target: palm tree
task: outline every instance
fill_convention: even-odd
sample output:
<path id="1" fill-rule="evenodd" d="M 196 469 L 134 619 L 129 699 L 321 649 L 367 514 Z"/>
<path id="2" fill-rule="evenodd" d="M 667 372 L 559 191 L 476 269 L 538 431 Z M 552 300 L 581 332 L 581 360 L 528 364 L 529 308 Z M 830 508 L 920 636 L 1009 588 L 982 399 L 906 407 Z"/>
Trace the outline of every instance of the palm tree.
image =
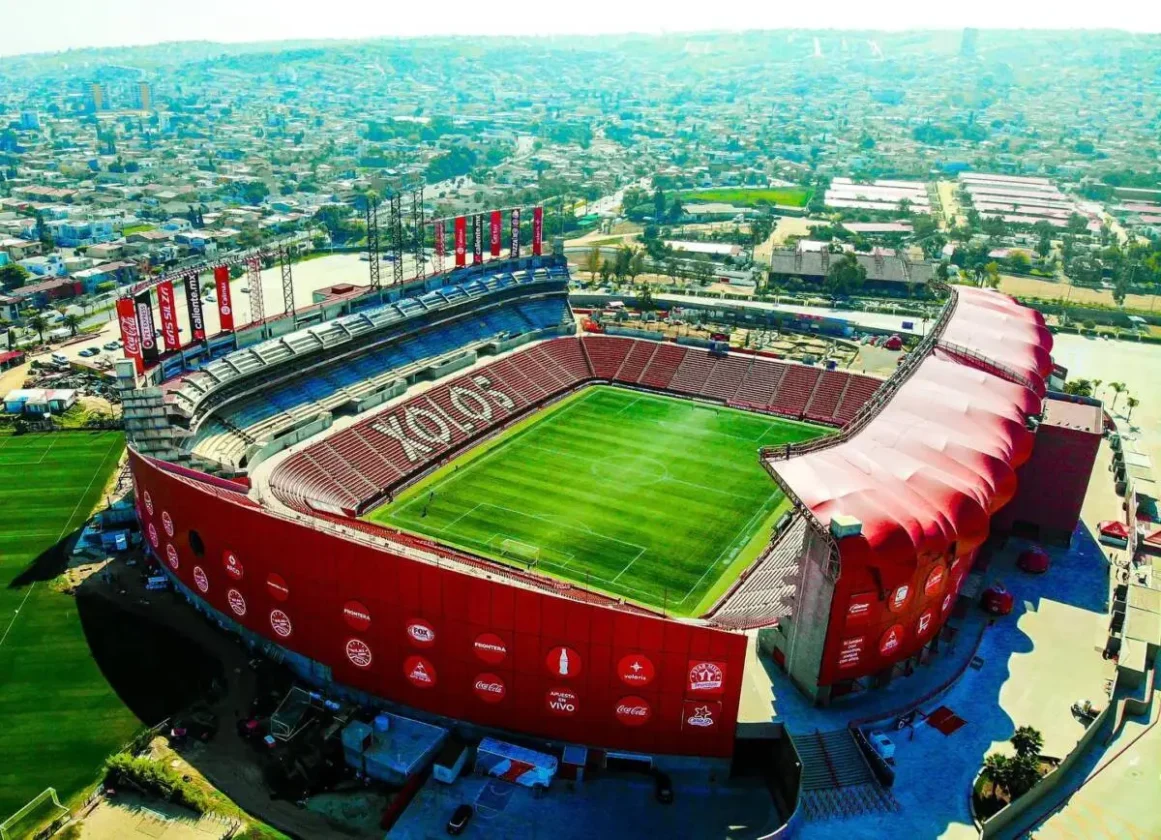
<path id="1" fill-rule="evenodd" d="M 1101 379 L 1091 379 L 1092 387 L 1092 393 L 1095 398 L 1099 391 L 1099 389 L 1104 380 Z"/>
<path id="2" fill-rule="evenodd" d="M 1128 414 L 1126 416 L 1126 420 L 1130 419 L 1132 412 L 1135 407 L 1139 405 L 1139 401 L 1137 398 L 1130 395 L 1127 399 L 1128 410 Z"/>
<path id="3" fill-rule="evenodd" d="M 64 315 L 62 323 L 66 327 L 70 329 L 72 336 L 76 336 L 82 323 L 82 318 L 74 313 L 71 313 Z"/>
<path id="4" fill-rule="evenodd" d="M 1032 726 L 1020 726 L 1010 739 L 1010 741 L 1018 756 L 1025 757 L 1030 756 L 1037 757 L 1043 747 L 1043 735 Z"/>
<path id="5" fill-rule="evenodd" d="M 1123 382 L 1110 382 L 1109 387 L 1114 393 L 1114 395 L 1110 409 L 1115 411 L 1115 405 L 1119 396 L 1127 390 Z"/>
<path id="6" fill-rule="evenodd" d="M 29 318 L 27 325 L 28 328 L 38 333 L 40 343 L 44 342 L 43 334 L 48 325 L 44 317 L 40 313 Z"/>
<path id="7" fill-rule="evenodd" d="M 983 772 L 988 781 L 990 781 L 995 789 L 1008 790 L 1010 764 L 1010 760 L 1006 755 L 999 753 L 991 753 L 986 756 L 983 768 Z"/>

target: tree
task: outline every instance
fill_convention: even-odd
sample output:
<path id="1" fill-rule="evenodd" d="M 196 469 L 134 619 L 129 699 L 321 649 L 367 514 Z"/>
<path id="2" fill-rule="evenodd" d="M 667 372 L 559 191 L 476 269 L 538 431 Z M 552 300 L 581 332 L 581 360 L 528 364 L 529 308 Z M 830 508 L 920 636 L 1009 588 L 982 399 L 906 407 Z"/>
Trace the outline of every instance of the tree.
<path id="1" fill-rule="evenodd" d="M 844 254 L 840 259 L 831 263 L 824 281 L 824 288 L 832 298 L 844 297 L 859 291 L 866 279 L 866 269 L 859 261 L 855 254 L 849 252 Z"/>
<path id="2" fill-rule="evenodd" d="M 625 245 L 617 249 L 615 256 L 614 272 L 618 280 L 622 280 L 629 274 L 630 266 L 633 254 L 632 250 Z"/>
<path id="3" fill-rule="evenodd" d="M 1010 760 L 1007 756 L 1000 753 L 991 753 L 985 757 L 983 773 L 987 780 L 996 788 L 1008 791 L 1010 780 Z"/>
<path id="4" fill-rule="evenodd" d="M 24 285 L 30 273 L 22 266 L 16 263 L 10 263 L 0 266 L 0 286 L 9 289 L 13 289 L 18 288 Z"/>
<path id="5" fill-rule="evenodd" d="M 984 267 L 985 276 L 983 280 L 983 284 L 990 288 L 997 289 L 1000 283 L 999 270 L 999 265 L 994 261 L 990 261 Z"/>
<path id="6" fill-rule="evenodd" d="M 63 316 L 62 324 L 70 330 L 72 336 L 76 336 L 82 324 L 82 319 L 74 313 L 70 313 Z"/>
<path id="7" fill-rule="evenodd" d="M 1043 259 L 1047 257 L 1051 250 L 1051 238 L 1047 235 L 1042 235 L 1039 239 L 1036 248 L 1037 254 Z"/>
<path id="8" fill-rule="evenodd" d="M 1091 397 L 1093 389 L 1090 381 L 1086 379 L 1078 379 L 1072 381 L 1066 382 L 1063 389 L 1065 394 L 1087 397 Z"/>
<path id="9" fill-rule="evenodd" d="M 1126 420 L 1130 420 L 1134 408 L 1140 404 L 1138 398 L 1130 395 L 1127 399 L 1128 412 L 1126 416 Z"/>
<path id="10" fill-rule="evenodd" d="M 636 277 L 644 272 L 645 264 L 645 255 L 643 251 L 638 250 L 632 254 L 628 267 L 628 274 L 631 280 L 635 281 Z"/>
<path id="11" fill-rule="evenodd" d="M 701 285 L 707 285 L 713 280 L 714 274 L 713 264 L 708 255 L 698 253 L 693 260 L 692 270 L 693 278 Z"/>
<path id="12" fill-rule="evenodd" d="M 1082 215 L 1078 213 L 1072 213 L 1067 222 L 1067 229 L 1070 233 L 1077 234 L 1083 233 L 1087 230 L 1088 224 L 1088 220 Z"/>
<path id="13" fill-rule="evenodd" d="M 600 267 L 600 275 L 603 283 L 608 283 L 609 280 L 615 272 L 614 266 L 610 260 L 603 260 Z"/>
<path id="14" fill-rule="evenodd" d="M 675 257 L 670 256 L 670 257 L 666 259 L 665 266 L 666 274 L 670 279 L 676 283 L 680 272 L 680 265 L 678 261 Z"/>
<path id="15" fill-rule="evenodd" d="M 1119 396 L 1127 390 L 1123 382 L 1110 382 L 1108 388 L 1114 392 L 1114 396 L 1110 408 L 1111 410 L 1115 410 L 1115 406 Z"/>
<path id="16" fill-rule="evenodd" d="M 43 334 L 48 325 L 44 317 L 40 314 L 36 314 L 27 320 L 27 327 L 38 334 L 40 342 L 44 342 Z"/>
<path id="17" fill-rule="evenodd" d="M 590 274 L 590 280 L 595 281 L 598 274 L 601 270 L 602 260 L 599 246 L 593 246 L 582 259 L 579 267 L 583 271 L 588 271 Z"/>
<path id="18" fill-rule="evenodd" d="M 1042 734 L 1032 726 L 1020 726 L 1009 740 L 1019 757 L 1038 757 L 1043 746 L 1044 740 Z"/>
<path id="19" fill-rule="evenodd" d="M 650 286 L 646 282 L 638 286 L 637 293 L 638 309 L 643 312 L 652 311 L 655 307 Z"/>

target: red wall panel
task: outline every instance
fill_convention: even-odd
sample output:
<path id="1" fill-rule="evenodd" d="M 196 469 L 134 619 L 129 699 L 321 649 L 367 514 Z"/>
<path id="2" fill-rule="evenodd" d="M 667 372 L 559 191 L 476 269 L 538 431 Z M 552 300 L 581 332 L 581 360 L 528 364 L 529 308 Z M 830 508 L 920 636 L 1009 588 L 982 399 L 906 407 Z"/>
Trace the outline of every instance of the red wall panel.
<path id="1" fill-rule="evenodd" d="M 172 572 L 211 606 L 262 636 L 332 668 L 334 680 L 400 703 L 440 715 L 547 738 L 609 748 L 673 754 L 727 757 L 731 754 L 747 643 L 742 635 L 561 598 L 414 561 L 321 529 L 279 517 L 134 455 L 131 460 L 144 528 L 157 536 L 156 551 L 163 563 L 170 545 L 178 561 Z M 722 685 L 710 691 L 690 689 L 690 668 L 716 662 Z M 550 672 L 549 658 L 559 667 L 559 647 L 569 650 L 569 674 Z M 195 557 L 188 537 L 195 529 L 206 550 Z M 427 679 L 426 687 L 411 680 L 419 665 Z M 639 668 L 632 677 L 621 677 L 635 661 Z M 408 632 L 409 624 L 422 627 L 417 637 Z M 476 642 L 484 637 L 483 659 Z"/>

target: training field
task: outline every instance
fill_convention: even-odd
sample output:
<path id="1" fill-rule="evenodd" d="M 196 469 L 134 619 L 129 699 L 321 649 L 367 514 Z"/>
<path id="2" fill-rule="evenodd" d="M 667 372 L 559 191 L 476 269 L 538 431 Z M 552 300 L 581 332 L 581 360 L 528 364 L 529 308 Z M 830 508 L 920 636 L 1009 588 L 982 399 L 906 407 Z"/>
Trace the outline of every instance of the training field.
<path id="1" fill-rule="evenodd" d="M 698 190 L 681 194 L 683 202 L 694 203 L 698 202 L 725 203 L 740 207 L 752 207 L 760 204 L 804 207 L 809 201 L 813 191 L 808 188 L 792 186 L 772 188 L 721 188 Z"/>
<path id="2" fill-rule="evenodd" d="M 53 591 L 42 573 L 29 571 L 36 559 L 81 526 L 97 503 L 125 445 L 119 432 L 71 432 L 50 434 L 0 435 L 0 821 L 47 787 L 55 787 L 63 800 L 94 781 L 103 758 L 130 738 L 140 725 L 106 682 L 90 654 L 73 598 Z"/>
<path id="3" fill-rule="evenodd" d="M 758 553 L 788 502 L 759 464 L 758 447 L 813 438 L 827 431 L 818 427 L 706 404 L 604 386 L 588 388 L 508 431 L 490 444 L 473 450 L 369 515 L 372 520 L 425 535 L 520 566 L 533 558 L 539 571 L 683 616 L 702 613 Z"/>

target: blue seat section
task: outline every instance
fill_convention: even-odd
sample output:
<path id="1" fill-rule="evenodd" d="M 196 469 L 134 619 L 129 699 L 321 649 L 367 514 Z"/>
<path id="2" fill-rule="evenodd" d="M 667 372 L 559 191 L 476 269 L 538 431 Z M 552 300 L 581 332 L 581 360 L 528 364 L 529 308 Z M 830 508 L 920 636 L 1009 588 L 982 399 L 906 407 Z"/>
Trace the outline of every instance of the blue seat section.
<path id="1" fill-rule="evenodd" d="M 415 362 L 440 356 L 469 344 L 504 334 L 511 336 L 550 328 L 559 324 L 566 318 L 567 304 L 563 297 L 549 299 L 508 303 L 495 309 L 399 342 L 375 349 L 321 370 L 304 373 L 292 381 L 264 391 L 262 399 L 248 400 L 231 413 L 232 419 L 242 427 L 252 426 L 278 414 L 331 397 L 338 391 Z M 405 308 L 419 313 L 424 307 L 414 299 L 399 302 Z"/>

